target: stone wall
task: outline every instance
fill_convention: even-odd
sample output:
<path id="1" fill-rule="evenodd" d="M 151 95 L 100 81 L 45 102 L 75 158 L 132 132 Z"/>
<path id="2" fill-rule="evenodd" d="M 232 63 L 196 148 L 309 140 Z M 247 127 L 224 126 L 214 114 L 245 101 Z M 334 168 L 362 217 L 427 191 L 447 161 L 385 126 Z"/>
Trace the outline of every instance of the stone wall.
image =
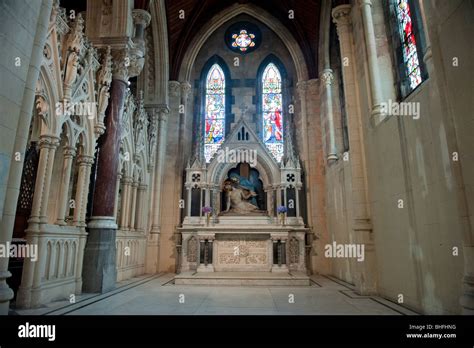
<path id="1" fill-rule="evenodd" d="M 430 77 L 402 101 L 420 104 L 420 119 L 407 116 L 391 116 L 381 121 L 371 120 L 371 98 L 366 49 L 361 12 L 358 3 L 353 4 L 351 17 L 354 40 L 357 102 L 353 107 L 359 108 L 361 115 L 367 170 L 367 187 L 376 253 L 377 293 L 391 300 L 398 301 L 401 295 L 406 306 L 427 314 L 453 314 L 462 312 L 459 300 L 462 294 L 463 275 L 473 272 L 463 266 L 464 259 L 472 261 L 472 256 L 473 165 L 471 148 L 474 148 L 472 132 L 472 82 L 469 77 L 472 70 L 472 53 L 469 42 L 473 13 L 472 2 L 459 0 L 424 2 L 433 57 L 425 57 Z M 351 201 L 351 168 L 344 162 L 327 168 L 328 230 L 340 244 L 352 240 L 352 232 L 344 220 L 353 214 L 352 208 L 346 203 Z M 380 1 L 373 1 L 372 11 L 375 29 L 377 56 L 381 79 L 382 101 L 396 100 L 392 53 L 387 36 L 387 21 Z M 351 262 L 332 261 L 334 275 L 349 282 L 358 274 L 351 271 Z M 459 161 L 453 161 L 453 152 L 459 153 Z M 453 66 L 453 57 L 458 57 L 459 66 Z M 453 247 L 460 251 L 453 255 Z M 403 199 L 403 209 L 398 206 Z"/>

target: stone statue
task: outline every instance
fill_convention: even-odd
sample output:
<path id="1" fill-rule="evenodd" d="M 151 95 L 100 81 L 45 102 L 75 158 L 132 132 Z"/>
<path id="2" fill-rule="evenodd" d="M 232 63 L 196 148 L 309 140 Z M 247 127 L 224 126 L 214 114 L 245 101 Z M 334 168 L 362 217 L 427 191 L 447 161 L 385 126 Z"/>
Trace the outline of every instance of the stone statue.
<path id="1" fill-rule="evenodd" d="M 227 202 L 227 208 L 225 212 L 233 212 L 239 214 L 245 214 L 258 211 L 258 207 L 248 201 L 254 199 L 257 195 L 254 190 L 250 190 L 240 185 L 236 181 L 232 180 L 226 180 L 224 184 L 224 191 L 226 192 Z"/>

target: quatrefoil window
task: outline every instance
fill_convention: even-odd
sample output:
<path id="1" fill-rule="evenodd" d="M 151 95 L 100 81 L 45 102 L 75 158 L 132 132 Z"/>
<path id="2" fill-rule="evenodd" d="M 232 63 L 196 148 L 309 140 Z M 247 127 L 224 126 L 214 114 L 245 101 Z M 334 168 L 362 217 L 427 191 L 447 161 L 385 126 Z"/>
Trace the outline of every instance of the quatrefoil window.
<path id="1" fill-rule="evenodd" d="M 194 173 L 191 178 L 192 180 L 192 182 L 200 182 L 200 174 L 196 173 Z"/>
<path id="2" fill-rule="evenodd" d="M 295 175 L 293 174 L 287 174 L 287 182 L 294 182 L 295 180 Z"/>

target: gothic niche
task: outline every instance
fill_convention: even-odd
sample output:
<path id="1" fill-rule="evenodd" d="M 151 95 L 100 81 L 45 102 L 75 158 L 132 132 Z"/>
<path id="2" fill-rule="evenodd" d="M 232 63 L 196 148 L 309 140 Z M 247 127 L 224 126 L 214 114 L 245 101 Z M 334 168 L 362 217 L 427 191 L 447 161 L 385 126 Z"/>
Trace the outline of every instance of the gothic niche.
<path id="1" fill-rule="evenodd" d="M 222 211 L 221 215 L 244 215 L 248 214 L 257 215 L 267 215 L 266 206 L 266 196 L 263 188 L 263 184 L 259 177 L 260 177 L 258 170 L 251 168 L 248 163 L 239 163 L 236 168 L 229 170 L 227 177 L 223 184 L 223 195 L 221 200 L 222 204 L 221 211 Z"/>

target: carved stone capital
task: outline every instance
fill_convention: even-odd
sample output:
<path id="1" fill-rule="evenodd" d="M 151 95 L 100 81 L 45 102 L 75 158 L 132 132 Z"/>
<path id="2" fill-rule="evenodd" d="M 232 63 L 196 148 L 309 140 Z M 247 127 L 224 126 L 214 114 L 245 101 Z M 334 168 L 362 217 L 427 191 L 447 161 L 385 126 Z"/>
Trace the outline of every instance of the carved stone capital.
<path id="1" fill-rule="evenodd" d="M 345 5 L 340 5 L 332 9 L 332 15 L 333 21 L 336 25 L 338 28 L 344 26 L 349 26 L 351 23 L 351 14 L 352 6 L 348 4 L 343 4 Z"/>
<path id="2" fill-rule="evenodd" d="M 134 9 L 132 12 L 132 16 L 134 24 L 137 25 L 141 25 L 145 28 L 146 27 L 150 24 L 151 19 L 151 15 L 147 11 L 140 9 Z"/>
<path id="3" fill-rule="evenodd" d="M 139 75 L 143 69 L 145 61 L 145 50 L 144 46 L 142 47 L 136 47 L 130 50 L 130 64 L 128 68 L 129 76 L 130 77 L 134 77 Z"/>
<path id="4" fill-rule="evenodd" d="M 181 96 L 180 95 L 180 90 L 181 84 L 177 81 L 169 81 L 168 84 L 169 92 L 170 96 L 175 97 Z"/>
<path id="5" fill-rule="evenodd" d="M 77 162 L 80 166 L 92 166 L 94 162 L 94 157 L 92 156 L 86 155 L 82 155 L 78 157 Z"/>
<path id="6" fill-rule="evenodd" d="M 370 6 L 371 8 L 372 4 L 371 0 L 358 0 L 358 3 L 361 8 L 364 6 Z"/>
<path id="7" fill-rule="evenodd" d="M 168 106 L 167 105 L 163 105 L 156 108 L 155 111 L 157 115 L 159 123 L 160 122 L 167 122 L 170 110 Z"/>
<path id="8" fill-rule="evenodd" d="M 129 67 L 131 63 L 131 59 L 129 53 L 129 48 L 124 48 L 122 49 L 116 49 L 112 50 L 113 64 L 112 74 L 114 79 L 120 80 L 127 83 L 129 78 Z"/>
<path id="9" fill-rule="evenodd" d="M 192 87 L 190 83 L 186 81 L 184 82 L 182 82 L 180 86 L 181 91 L 181 95 L 184 101 L 186 101 L 188 97 Z"/>
<path id="10" fill-rule="evenodd" d="M 324 69 L 320 76 L 322 83 L 326 86 L 330 86 L 332 83 L 334 79 L 333 71 L 330 69 Z"/>
<path id="11" fill-rule="evenodd" d="M 64 146 L 63 150 L 63 154 L 65 158 L 73 158 L 76 154 L 76 149 L 74 147 L 68 146 Z"/>
<path id="12" fill-rule="evenodd" d="M 39 147 L 40 149 L 44 148 L 51 149 L 56 148 L 59 144 L 59 140 L 57 137 L 45 135 L 41 135 L 43 136 L 40 136 Z"/>

